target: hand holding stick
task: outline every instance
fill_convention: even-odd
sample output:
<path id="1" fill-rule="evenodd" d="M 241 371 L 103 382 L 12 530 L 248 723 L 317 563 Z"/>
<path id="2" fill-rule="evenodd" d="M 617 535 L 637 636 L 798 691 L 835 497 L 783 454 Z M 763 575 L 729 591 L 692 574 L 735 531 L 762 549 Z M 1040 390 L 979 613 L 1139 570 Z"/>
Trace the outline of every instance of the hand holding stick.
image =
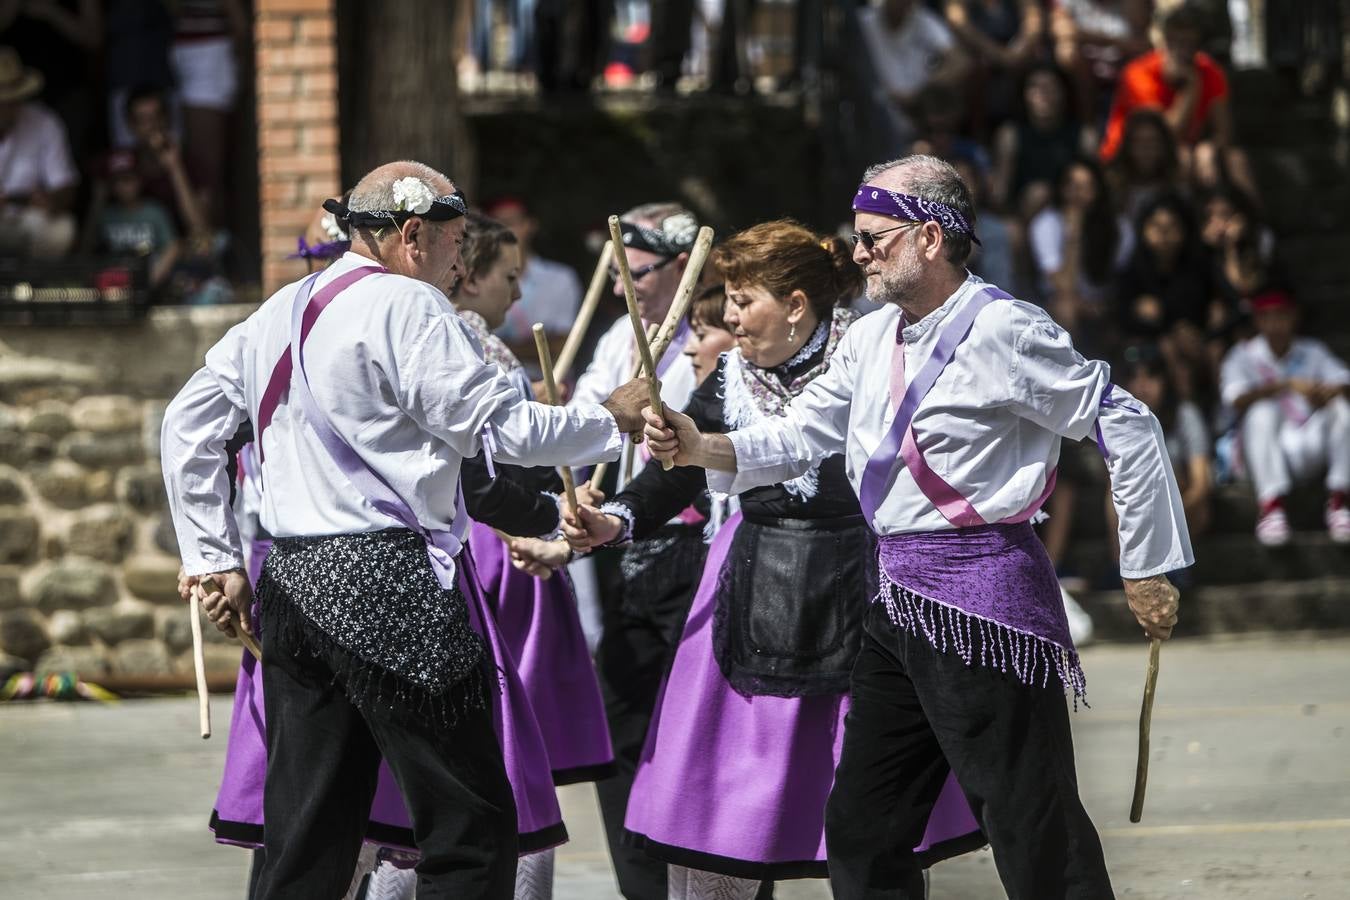
<path id="1" fill-rule="evenodd" d="M 262 651 L 255 638 L 241 629 L 236 629 L 238 639 L 258 662 L 262 660 Z M 223 593 L 223 590 L 213 578 L 207 577 L 202 579 L 199 583 L 204 595 L 209 595 L 213 593 Z"/>
<path id="2" fill-rule="evenodd" d="M 1149 658 L 1139 724 L 1139 740 L 1135 783 L 1129 819 L 1133 824 L 1141 821 L 1148 775 L 1151 726 L 1151 720 L 1159 668 L 1161 640 L 1157 638 L 1152 638 L 1150 644 Z"/>
<path id="3" fill-rule="evenodd" d="M 613 257 L 614 245 L 613 241 L 607 241 L 601 252 L 584 298 L 570 332 L 555 362 L 554 374 L 557 382 L 565 382 L 586 334 L 608 282 L 609 267 Z"/>
<path id="4" fill-rule="evenodd" d="M 598 464 L 590 475 L 589 484 L 593 490 L 600 491 L 600 484 L 607 470 L 609 463 L 605 461 Z M 659 330 L 659 326 L 655 322 L 647 327 L 646 335 L 649 344 L 654 340 Z M 637 378 L 641 373 L 642 364 L 640 356 L 631 371 L 629 381 Z M 626 444 L 626 453 L 631 453 L 632 442 Z M 618 489 L 622 489 L 622 483 Z M 631 469 L 631 465 L 626 468 Z"/>
<path id="5" fill-rule="evenodd" d="M 553 363 L 545 329 L 542 323 L 536 323 L 532 328 L 548 399 L 551 405 L 559 405 L 559 395 L 553 368 Z M 578 507 L 574 480 L 570 467 L 563 465 L 560 469 L 569 510 L 575 515 Z"/>
<path id="6" fill-rule="evenodd" d="M 646 339 L 646 333 L 637 304 L 635 288 L 623 243 L 618 215 L 610 215 L 608 223 L 615 250 L 614 255 L 624 292 L 627 308 L 642 366 L 649 376 L 650 404 L 653 409 L 661 410 L 660 385 L 650 347 Z M 673 468 L 673 462 L 664 467 Z"/>

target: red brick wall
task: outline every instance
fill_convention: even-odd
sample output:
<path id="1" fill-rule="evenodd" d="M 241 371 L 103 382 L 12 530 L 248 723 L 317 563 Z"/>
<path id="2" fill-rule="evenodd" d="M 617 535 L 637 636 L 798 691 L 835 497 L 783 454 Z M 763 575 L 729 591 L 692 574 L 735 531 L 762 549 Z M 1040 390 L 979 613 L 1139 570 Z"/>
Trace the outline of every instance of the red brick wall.
<path id="1" fill-rule="evenodd" d="M 284 258 L 296 250 L 296 241 L 324 199 L 340 194 L 336 32 L 333 0 L 256 0 L 255 43 L 257 57 L 258 139 L 261 217 L 262 280 L 265 295 L 305 273 L 304 262 Z"/>

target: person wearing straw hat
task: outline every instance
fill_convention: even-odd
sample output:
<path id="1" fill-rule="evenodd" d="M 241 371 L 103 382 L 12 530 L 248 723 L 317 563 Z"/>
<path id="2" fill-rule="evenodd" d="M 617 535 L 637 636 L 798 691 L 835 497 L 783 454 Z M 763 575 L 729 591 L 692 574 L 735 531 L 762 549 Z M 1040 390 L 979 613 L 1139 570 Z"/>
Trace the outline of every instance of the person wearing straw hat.
<path id="1" fill-rule="evenodd" d="M 880 589 L 865 618 L 861 649 L 853 669 L 843 748 L 825 818 L 827 857 L 832 890 L 838 900 L 884 897 L 918 900 L 925 895 L 918 846 L 944 783 L 954 774 L 991 846 L 1004 888 L 1014 900 L 1103 900 L 1113 895 L 1098 835 L 1078 796 L 1065 692 L 1084 697 L 1085 684 L 1053 569 L 1030 524 L 1052 489 L 1061 440 L 1095 437 L 1106 459 L 1119 520 L 1122 577 L 1129 606 L 1150 639 L 1166 639 L 1175 623 L 1179 596 L 1164 575 L 1194 562 L 1182 506 L 1160 425 L 1146 407 L 1112 384 L 1108 365 L 1079 356 L 1067 335 L 1044 311 L 970 275 L 964 266 L 976 237 L 971 195 L 953 167 L 933 157 L 911 156 L 869 168 L 854 199 L 854 258 L 864 269 L 869 297 L 888 305 L 851 327 L 825 371 L 777 415 L 728 434 L 703 434 L 681 413 L 648 411 L 646 432 L 654 457 L 707 468 L 710 489 L 739 493 L 801 475 L 830 455 L 841 452 L 864 516 L 878 537 Z"/>
<path id="2" fill-rule="evenodd" d="M 347 202 L 325 202 L 353 238 L 353 249 L 323 271 L 284 287 L 207 352 L 205 363 L 166 408 L 160 454 L 185 574 L 224 586 L 201 600 L 209 618 L 226 634 L 251 633 L 249 588 L 228 496 L 223 447 L 245 415 L 255 424 L 262 491 L 261 522 L 275 538 L 259 579 L 267 722 L 265 857 L 258 896 L 340 896 L 348 887 L 374 798 L 382 757 L 397 784 L 416 836 L 419 896 L 506 899 L 513 895 L 518 844 L 516 807 L 497 730 L 497 681 L 470 595 L 478 592 L 463 547 L 469 521 L 458 484 L 461 461 L 482 451 L 482 431 L 491 425 L 497 459 L 527 465 L 588 464 L 618 457 L 622 434 L 639 428 L 648 387 L 639 380 L 621 387 L 602 403 L 560 409 L 525 401 L 496 367 L 486 363 L 472 335 L 437 288 L 460 263 L 466 201 L 446 176 L 418 162 L 381 165 L 358 182 Z"/>
<path id="3" fill-rule="evenodd" d="M 79 175 L 73 161 L 64 124 L 53 112 L 33 99 L 42 91 L 43 75 L 25 66 L 14 49 L 0 46 L 0 254 L 34 258 L 56 258 L 68 252 L 76 237 L 76 223 L 72 212 Z"/>
<path id="4" fill-rule="evenodd" d="M 628 900 L 666 900 L 666 867 L 623 842 L 623 823 L 633 778 L 659 689 L 685 620 L 706 549 L 702 535 L 704 515 L 692 507 L 644 538 L 627 545 L 620 560 L 621 583 L 617 596 L 605 597 L 602 603 L 602 631 L 595 659 L 605 699 L 618 773 L 596 784 L 611 854 L 621 893 Z M 671 307 L 700 225 L 693 214 L 677 203 L 649 203 L 634 208 L 620 216 L 620 229 L 643 324 L 661 323 Z M 591 364 L 578 379 L 571 403 L 595 402 L 631 376 L 637 353 L 631 320 L 624 314 L 600 337 Z M 673 408 L 684 408 L 698 382 L 691 361 L 683 352 L 689 324 L 682 320 L 675 338 L 657 364 L 662 400 Z M 645 447 L 637 447 L 630 477 L 643 470 Z M 623 286 L 615 265 L 611 264 L 615 296 L 623 298 Z"/>

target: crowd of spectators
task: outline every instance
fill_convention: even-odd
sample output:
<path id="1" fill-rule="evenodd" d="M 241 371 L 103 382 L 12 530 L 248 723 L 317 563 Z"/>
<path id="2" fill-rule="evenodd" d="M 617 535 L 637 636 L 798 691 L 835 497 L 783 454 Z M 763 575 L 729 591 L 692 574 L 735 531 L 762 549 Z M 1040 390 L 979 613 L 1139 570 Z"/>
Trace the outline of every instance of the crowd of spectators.
<path id="1" fill-rule="evenodd" d="M 1291 540 L 1285 500 L 1297 483 L 1325 473 L 1325 526 L 1335 542 L 1350 543 L 1350 401 L 1350 372 L 1322 342 L 1295 336 L 1298 309 L 1245 152 L 1234 142 L 1229 72 L 1231 31 L 1216 25 L 1214 2 L 1135 0 L 876 0 L 856 13 L 870 64 L 870 89 L 891 155 L 920 151 L 946 158 L 962 171 L 973 190 L 982 242 L 970 266 L 977 274 L 1045 307 L 1071 334 L 1082 353 L 1112 360 L 1116 382 L 1159 413 L 1194 536 L 1211 528 L 1213 487 L 1219 479 L 1250 478 L 1260 503 L 1256 538 L 1272 547 Z M 1095 507 L 1094 443 L 1066 444 L 1043 538 L 1062 575 L 1098 578 L 1103 572 L 1072 572 L 1069 549 L 1077 512 Z"/>
<path id="2" fill-rule="evenodd" d="M 122 260 L 160 300 L 195 303 L 219 302 L 230 294 L 221 269 L 229 239 L 225 204 L 230 123 L 243 67 L 251 49 L 247 11 L 239 0 L 0 0 L 0 220 L 0 255 L 73 268 L 90 261 Z"/>

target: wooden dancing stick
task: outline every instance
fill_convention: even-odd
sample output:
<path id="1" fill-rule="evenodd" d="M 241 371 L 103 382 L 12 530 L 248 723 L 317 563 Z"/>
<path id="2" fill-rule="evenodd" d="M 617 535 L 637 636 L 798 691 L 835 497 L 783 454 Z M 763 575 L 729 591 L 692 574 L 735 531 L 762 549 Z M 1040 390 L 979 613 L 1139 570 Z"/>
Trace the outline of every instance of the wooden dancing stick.
<path id="1" fill-rule="evenodd" d="M 637 304 L 634 282 L 623 247 L 619 218 L 612 214 L 607 221 L 615 249 L 614 256 L 620 275 L 628 311 L 642 365 L 649 377 L 649 397 L 651 408 L 659 412 L 662 408 L 660 393 L 660 385 L 650 347 L 646 339 L 646 333 Z M 673 462 L 665 460 L 662 467 L 669 469 L 673 467 Z"/>
<path id="2" fill-rule="evenodd" d="M 565 383 L 608 282 L 609 267 L 613 257 L 614 245 L 613 241 L 605 241 L 587 290 L 571 330 L 555 362 L 554 373 L 556 381 Z"/>
<path id="3" fill-rule="evenodd" d="M 262 661 L 262 652 L 260 646 L 252 635 L 247 634 L 241 628 L 236 628 L 238 640 L 245 646 L 258 662 Z M 200 584 L 206 596 L 212 593 L 223 593 L 223 589 L 211 576 L 201 580 Z"/>
<path id="4" fill-rule="evenodd" d="M 598 491 L 602 480 L 609 464 L 606 460 L 598 464 L 593 471 L 588 482 L 592 490 Z M 649 345 L 654 339 L 659 331 L 659 327 L 655 322 L 648 326 L 646 333 Z M 633 367 L 629 380 L 637 378 L 641 371 L 641 362 L 640 358 Z M 630 440 L 626 447 L 626 454 L 631 453 L 632 444 Z"/>
<path id="5" fill-rule="evenodd" d="M 1159 668 L 1161 640 L 1154 637 L 1150 643 L 1149 658 L 1139 724 L 1139 741 L 1136 773 L 1133 796 L 1129 818 L 1133 824 L 1141 821 L 1148 775 L 1151 720 Z"/>
<path id="6" fill-rule="evenodd" d="M 209 739 L 211 735 L 209 692 L 206 678 L 203 648 L 203 638 L 197 601 L 194 596 L 189 602 L 189 610 L 193 648 L 193 657 L 197 691 L 199 702 L 199 716 L 200 734 L 203 739 Z"/>
<path id="7" fill-rule="evenodd" d="M 549 403 L 555 406 L 559 405 L 559 395 L 553 367 L 553 362 L 544 325 L 537 322 L 533 327 L 533 333 L 539 358 L 539 361 Z M 570 466 L 561 466 L 560 470 L 569 509 L 575 517 L 578 506 L 573 475 Z"/>

